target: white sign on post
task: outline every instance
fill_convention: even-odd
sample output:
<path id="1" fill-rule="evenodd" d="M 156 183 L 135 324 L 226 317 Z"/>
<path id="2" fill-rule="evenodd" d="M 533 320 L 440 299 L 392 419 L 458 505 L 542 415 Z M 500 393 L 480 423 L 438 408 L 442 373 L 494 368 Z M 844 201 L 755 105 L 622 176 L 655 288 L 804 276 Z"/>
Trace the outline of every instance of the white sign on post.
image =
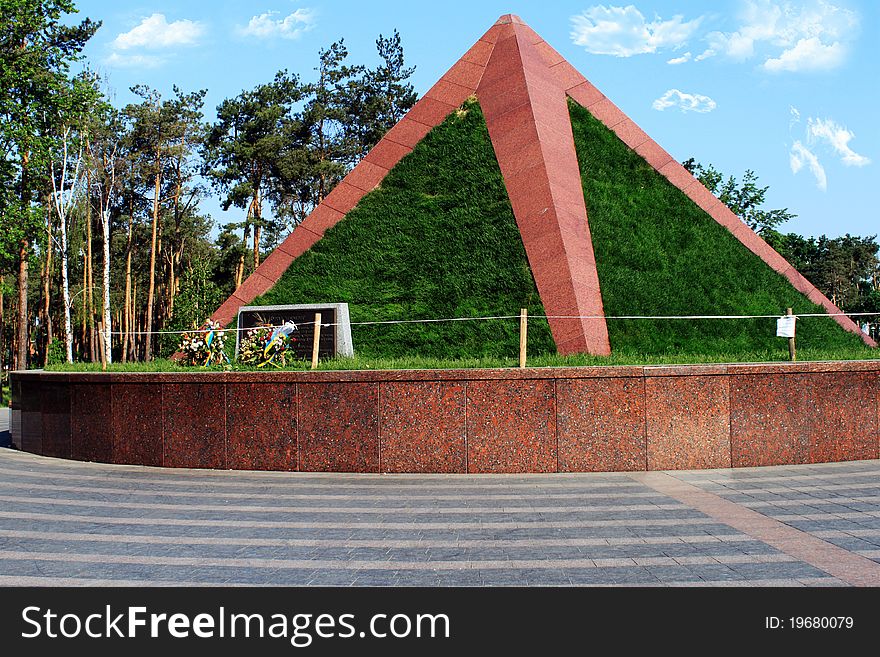
<path id="1" fill-rule="evenodd" d="M 776 333 L 777 337 L 790 338 L 795 338 L 795 326 L 797 317 L 793 315 L 786 315 L 777 319 L 777 328 Z"/>

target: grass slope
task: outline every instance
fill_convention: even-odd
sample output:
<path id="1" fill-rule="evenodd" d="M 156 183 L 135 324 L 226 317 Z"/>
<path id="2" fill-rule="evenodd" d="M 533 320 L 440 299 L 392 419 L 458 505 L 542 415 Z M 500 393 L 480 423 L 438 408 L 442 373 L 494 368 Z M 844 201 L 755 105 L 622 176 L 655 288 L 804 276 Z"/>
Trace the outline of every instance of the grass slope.
<path id="1" fill-rule="evenodd" d="M 390 172 L 379 188 L 367 194 L 353 210 L 311 249 L 296 260 L 269 292 L 252 302 L 256 305 L 295 303 L 349 302 L 352 322 L 386 320 L 518 315 L 522 306 L 537 316 L 544 314 L 479 104 L 472 100 L 429 133 L 423 141 Z M 353 326 L 354 350 L 364 358 L 418 356 L 425 358 L 508 357 L 518 354 L 519 320 L 364 326 Z M 530 354 L 556 352 L 546 320 L 532 320 L 529 329 Z"/>
<path id="2" fill-rule="evenodd" d="M 662 176 L 581 106 L 570 100 L 570 113 L 581 172 L 590 226 L 606 315 L 746 315 L 783 314 L 791 306 L 796 314 L 826 312 L 808 300 Z M 747 353 L 766 353 L 769 359 L 787 350 L 787 340 L 775 337 L 775 320 L 608 320 L 611 350 L 619 354 L 725 354 L 728 358 Z M 806 318 L 798 320 L 797 341 L 799 348 L 822 350 L 845 350 L 868 355 L 872 350 L 829 318 Z"/>

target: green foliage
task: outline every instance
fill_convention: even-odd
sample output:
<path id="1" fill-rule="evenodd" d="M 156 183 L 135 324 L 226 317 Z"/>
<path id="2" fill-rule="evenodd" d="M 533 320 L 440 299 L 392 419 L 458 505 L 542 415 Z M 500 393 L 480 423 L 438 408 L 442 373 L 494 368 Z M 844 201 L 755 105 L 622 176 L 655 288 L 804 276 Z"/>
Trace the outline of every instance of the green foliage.
<path id="1" fill-rule="evenodd" d="M 733 175 L 724 180 L 724 176 L 711 165 L 705 166 L 690 158 L 683 163 L 684 167 L 705 185 L 707 189 L 715 195 L 756 232 L 763 235 L 776 230 L 778 226 L 798 216 L 789 212 L 787 208 L 770 210 L 762 208 L 769 186 L 758 187 L 757 182 L 758 178 L 754 171 L 747 169 L 740 184 Z"/>
<path id="2" fill-rule="evenodd" d="M 203 149 L 204 171 L 216 190 L 225 195 L 221 204 L 225 211 L 232 206 L 248 210 L 247 223 L 262 226 L 261 199 L 269 194 L 282 159 L 299 146 L 295 137 L 296 121 L 292 114 L 294 104 L 303 98 L 304 90 L 297 77 L 289 75 L 286 71 L 279 71 L 271 83 L 257 85 L 252 91 L 244 91 L 236 97 L 224 100 L 217 108 L 217 120 L 210 129 Z"/>
<path id="3" fill-rule="evenodd" d="M 223 300 L 223 294 L 211 278 L 210 264 L 204 259 L 194 259 L 183 277 L 180 292 L 175 299 L 174 313 L 168 329 L 176 331 L 199 328 Z M 178 350 L 181 335 L 171 334 L 161 335 L 160 352 L 163 356 L 170 356 Z"/>
<path id="4" fill-rule="evenodd" d="M 404 53 L 399 33 L 396 28 L 391 36 L 387 38 L 380 34 L 376 42 L 377 51 L 382 61 L 378 67 L 365 71 L 363 77 L 356 86 L 359 91 L 359 101 L 348 112 L 353 114 L 350 121 L 357 135 L 357 142 L 361 156 L 366 155 L 370 148 L 380 140 L 390 128 L 396 124 L 416 102 L 417 96 L 411 83 L 407 82 L 414 72 L 416 67 L 404 67 Z"/>
<path id="5" fill-rule="evenodd" d="M 777 234 L 769 242 L 807 278 L 840 307 L 856 312 L 863 307 L 867 296 L 880 285 L 880 246 L 877 241 L 877 236 L 862 237 L 847 235 L 836 238 L 829 238 L 823 235 L 818 238 L 806 238 L 793 233 L 783 235 Z"/>
<path id="6" fill-rule="evenodd" d="M 66 363 L 66 351 L 64 341 L 58 338 L 54 338 L 48 345 L 47 350 L 46 366 L 50 366 Z"/>
<path id="7" fill-rule="evenodd" d="M 370 193 L 308 252 L 295 261 L 272 290 L 252 303 L 259 304 L 349 302 L 352 322 L 387 320 L 517 315 L 523 306 L 533 315 L 544 314 L 479 104 L 471 100 L 434 130 L 387 175 L 380 188 Z M 413 356 L 443 358 L 515 356 L 518 352 L 518 319 L 492 321 L 353 326 L 354 350 L 367 358 Z M 556 352 L 546 320 L 535 320 L 529 329 L 530 354 Z"/>
<path id="8" fill-rule="evenodd" d="M 74 100 L 81 88 L 70 79 L 70 65 L 81 57 L 79 53 L 101 24 L 87 19 L 75 25 L 66 25 L 67 15 L 76 12 L 75 3 L 69 0 L 0 0 L 0 144 L 3 154 L 0 164 L 0 271 L 10 271 L 16 261 L 21 240 L 35 241 L 40 236 L 42 212 L 34 205 L 48 183 L 50 154 L 58 138 L 58 126 L 69 120 L 69 114 L 76 109 Z"/>
<path id="9" fill-rule="evenodd" d="M 794 289 L 789 282 L 768 267 L 583 108 L 572 102 L 570 110 L 606 315 L 777 315 L 792 307 L 795 314 L 825 312 Z M 643 354 L 710 354 L 781 353 L 787 348 L 784 339 L 776 338 L 774 319 L 746 320 L 608 320 L 612 350 L 618 353 Z M 798 321 L 798 345 L 804 349 L 841 349 L 868 353 L 858 337 L 845 331 L 827 318 L 804 318 Z"/>

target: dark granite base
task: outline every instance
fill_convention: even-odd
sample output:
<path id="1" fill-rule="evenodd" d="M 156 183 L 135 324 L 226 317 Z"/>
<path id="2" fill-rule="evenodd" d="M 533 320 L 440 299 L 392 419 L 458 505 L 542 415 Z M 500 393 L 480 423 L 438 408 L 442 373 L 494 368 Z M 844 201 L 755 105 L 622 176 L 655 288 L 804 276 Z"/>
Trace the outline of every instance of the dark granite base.
<path id="1" fill-rule="evenodd" d="M 163 465 L 163 431 L 162 384 L 156 383 L 135 384 L 122 383 L 111 385 L 112 407 L 112 446 L 113 462 L 119 464 L 136 464 L 156 466 Z"/>
<path id="2" fill-rule="evenodd" d="M 303 471 L 370 472 L 379 472 L 378 383 L 323 383 L 299 385 L 299 469 Z"/>
<path id="3" fill-rule="evenodd" d="M 170 383 L 163 388 L 163 407 L 164 465 L 171 467 L 198 468 L 227 468 L 225 415 L 226 409 L 225 385 L 210 383 L 200 384 L 180 384 Z"/>
<path id="4" fill-rule="evenodd" d="M 47 383 L 42 385 L 40 390 L 41 402 L 42 429 L 41 453 L 46 456 L 71 459 L 71 429 L 70 425 L 71 397 L 70 386 L 65 383 Z"/>
<path id="5" fill-rule="evenodd" d="M 71 458 L 78 460 L 109 463 L 113 463 L 112 418 L 112 400 L 110 384 L 71 384 L 71 410 L 70 419 L 71 441 Z"/>
<path id="6" fill-rule="evenodd" d="M 257 470 L 276 470 L 295 471 L 297 467 L 297 407 L 296 384 L 231 383 L 226 386 L 226 409 L 227 465 L 230 469 Z"/>

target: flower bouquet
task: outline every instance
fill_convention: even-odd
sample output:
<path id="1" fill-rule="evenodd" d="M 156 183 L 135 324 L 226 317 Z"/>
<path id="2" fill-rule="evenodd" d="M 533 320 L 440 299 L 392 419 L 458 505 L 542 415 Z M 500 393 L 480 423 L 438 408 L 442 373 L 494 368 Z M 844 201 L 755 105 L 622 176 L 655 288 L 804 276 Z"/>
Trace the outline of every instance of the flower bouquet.
<path id="1" fill-rule="evenodd" d="M 222 364 L 229 361 L 228 357 L 225 352 L 225 345 L 226 335 L 220 324 L 209 319 L 205 322 L 201 328 L 190 332 L 183 333 L 179 351 L 183 353 L 185 363 L 192 366 L 208 367 L 209 365 Z"/>
<path id="2" fill-rule="evenodd" d="M 285 366 L 289 358 L 294 357 L 293 346 L 297 340 L 292 333 L 298 329 L 293 322 L 287 322 L 283 325 L 278 327 L 266 326 L 259 326 L 248 330 L 240 342 L 238 360 L 241 362 L 262 367 L 269 365 L 280 368 Z"/>

